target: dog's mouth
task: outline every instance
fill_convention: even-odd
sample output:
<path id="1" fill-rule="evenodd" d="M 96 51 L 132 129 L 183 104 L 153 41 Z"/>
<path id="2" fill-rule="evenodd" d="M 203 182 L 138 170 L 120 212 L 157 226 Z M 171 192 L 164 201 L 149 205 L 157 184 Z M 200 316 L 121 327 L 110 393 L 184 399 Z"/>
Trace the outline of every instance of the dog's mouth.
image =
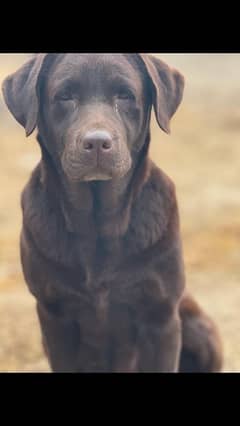
<path id="1" fill-rule="evenodd" d="M 64 155 L 61 161 L 62 163 L 63 170 L 66 175 L 68 180 L 76 182 L 107 181 L 113 179 L 119 179 L 123 177 L 129 170 L 131 166 L 132 161 L 130 156 L 125 159 L 120 156 L 110 159 L 107 164 L 101 164 L 94 162 L 96 164 L 88 164 L 93 162 L 88 160 L 85 156 L 82 160 L 77 162 L 75 158 L 71 159 Z"/>
<path id="2" fill-rule="evenodd" d="M 112 176 L 110 174 L 98 169 L 94 170 L 96 171 L 92 171 L 85 174 L 82 178 L 82 180 L 86 182 L 93 181 L 102 181 L 111 180 L 112 178 Z"/>

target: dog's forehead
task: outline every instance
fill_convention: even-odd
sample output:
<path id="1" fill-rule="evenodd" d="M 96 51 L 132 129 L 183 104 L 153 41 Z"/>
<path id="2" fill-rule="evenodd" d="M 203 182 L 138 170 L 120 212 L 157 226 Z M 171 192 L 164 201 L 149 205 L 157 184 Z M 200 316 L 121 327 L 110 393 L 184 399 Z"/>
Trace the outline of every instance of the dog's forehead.
<path id="1" fill-rule="evenodd" d="M 66 78 L 79 79 L 82 77 L 101 76 L 106 79 L 117 76 L 121 76 L 130 80 L 136 85 L 141 85 L 142 81 L 141 74 L 135 61 L 133 55 L 117 54 L 59 54 L 55 61 L 48 76 L 52 83 L 64 80 Z"/>

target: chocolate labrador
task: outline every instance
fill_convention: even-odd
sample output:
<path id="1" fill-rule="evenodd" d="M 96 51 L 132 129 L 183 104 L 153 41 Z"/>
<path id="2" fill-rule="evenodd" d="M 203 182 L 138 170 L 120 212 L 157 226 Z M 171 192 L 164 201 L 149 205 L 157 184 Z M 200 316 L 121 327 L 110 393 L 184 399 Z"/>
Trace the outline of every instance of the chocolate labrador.
<path id="1" fill-rule="evenodd" d="M 137 54 L 38 54 L 3 82 L 3 93 L 6 104 L 17 121 L 25 128 L 27 137 L 38 127 L 37 139 L 41 149 L 41 158 L 22 194 L 23 226 L 21 236 L 21 258 L 25 280 L 36 299 L 44 346 L 52 371 L 57 372 L 135 372 L 220 371 L 222 364 L 221 342 L 215 325 L 185 290 L 185 283 L 177 203 L 174 184 L 168 176 L 152 162 L 148 155 L 150 139 L 150 118 L 153 105 L 158 124 L 164 132 L 170 133 L 170 121 L 182 99 L 184 80 L 179 72 L 170 68 L 162 61 L 149 55 Z"/>

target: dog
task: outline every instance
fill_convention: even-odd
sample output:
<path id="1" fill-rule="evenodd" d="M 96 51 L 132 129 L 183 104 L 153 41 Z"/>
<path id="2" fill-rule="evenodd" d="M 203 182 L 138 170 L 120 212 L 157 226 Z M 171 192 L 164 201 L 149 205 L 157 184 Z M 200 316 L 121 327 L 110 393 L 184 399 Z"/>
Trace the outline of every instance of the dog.
<path id="1" fill-rule="evenodd" d="M 159 59 L 147 54 L 80 54 L 36 54 L 18 70 L 4 80 L 2 88 L 5 101 L 11 113 L 24 128 L 28 137 L 37 127 L 37 138 L 41 151 L 41 159 L 23 191 L 21 201 L 23 220 L 20 246 L 23 271 L 26 282 L 36 300 L 44 347 L 52 372 L 219 372 L 222 367 L 222 344 L 216 326 L 185 289 L 185 279 L 177 200 L 174 183 L 149 157 L 151 111 L 153 107 L 158 125 L 165 133 L 170 133 L 170 121 L 183 99 L 184 77 Z"/>

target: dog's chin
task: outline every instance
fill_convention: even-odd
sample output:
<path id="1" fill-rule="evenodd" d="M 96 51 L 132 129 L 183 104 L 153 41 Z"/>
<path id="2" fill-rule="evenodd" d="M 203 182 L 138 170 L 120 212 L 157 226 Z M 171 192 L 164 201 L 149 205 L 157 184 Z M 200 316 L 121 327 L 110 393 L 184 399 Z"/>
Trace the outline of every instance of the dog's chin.
<path id="1" fill-rule="evenodd" d="M 113 179 L 111 178 L 113 177 L 107 174 L 101 173 L 95 173 L 93 174 L 85 175 L 82 180 L 85 182 L 96 181 L 105 181 Z"/>
<path id="2" fill-rule="evenodd" d="M 110 171 L 102 170 L 93 170 L 83 173 L 80 175 L 71 173 L 67 173 L 67 171 L 65 171 L 66 175 L 68 178 L 68 180 L 76 183 L 79 182 L 85 182 L 85 183 L 89 182 L 98 181 L 98 182 L 103 181 L 108 181 L 113 180 L 115 181 L 122 178 L 127 174 L 128 170 L 128 169 L 119 169 L 115 171 L 112 170 Z"/>
<path id="3" fill-rule="evenodd" d="M 106 181 L 113 180 L 115 181 L 124 177 L 127 173 L 129 169 L 127 168 L 120 168 L 118 169 L 109 171 L 102 169 L 104 170 L 94 170 L 87 173 L 82 176 L 81 180 L 85 182 L 98 181 Z"/>

